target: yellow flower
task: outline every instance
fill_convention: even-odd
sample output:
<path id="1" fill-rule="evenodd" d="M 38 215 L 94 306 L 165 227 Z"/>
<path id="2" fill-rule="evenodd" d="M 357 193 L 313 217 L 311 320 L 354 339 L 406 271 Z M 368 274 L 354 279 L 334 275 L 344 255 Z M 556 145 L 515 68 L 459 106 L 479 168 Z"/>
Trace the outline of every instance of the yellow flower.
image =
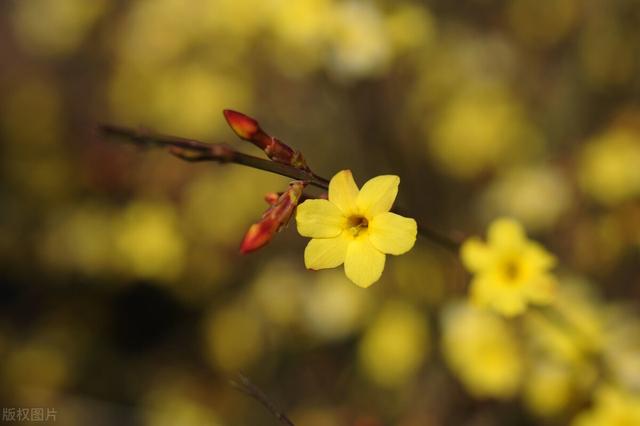
<path id="1" fill-rule="evenodd" d="M 517 335 L 511 323 L 490 311 L 478 309 L 466 303 L 455 302 L 444 308 L 442 316 L 442 337 L 441 348 L 446 362 L 453 373 L 457 376 L 468 391 L 477 398 L 491 397 L 505 399 L 513 397 L 520 388 L 525 370 L 525 361 Z"/>
<path id="2" fill-rule="evenodd" d="M 513 316 L 524 312 L 529 301 L 541 304 L 550 304 L 554 294 L 556 282 L 549 270 L 555 265 L 555 258 L 537 243 L 528 240 L 521 225 L 514 220 L 501 218 L 493 222 L 488 231 L 488 243 L 484 243 L 477 238 L 470 238 L 462 246 L 461 257 L 465 267 L 475 275 L 471 284 L 471 298 L 477 305 L 489 307 L 507 316 Z"/>
<path id="3" fill-rule="evenodd" d="M 298 207 L 296 217 L 298 232 L 303 236 L 313 238 L 306 247 L 304 256 L 306 268 L 314 270 L 337 267 L 344 263 L 346 276 L 358 286 L 368 287 L 379 279 L 385 264 L 385 254 L 400 255 L 410 250 L 416 241 L 417 227 L 415 220 L 389 212 L 396 197 L 400 180 L 398 176 L 388 175 L 379 176 L 370 180 L 359 190 L 349 170 L 343 170 L 332 178 L 329 185 L 328 200 L 319 199 L 307 200 Z"/>
<path id="4" fill-rule="evenodd" d="M 640 424 L 640 394 L 617 388 L 608 384 L 603 384 L 596 392 L 595 399 L 595 403 L 592 408 L 581 413 L 572 421 L 571 426 L 597 426 L 601 425 L 614 426 L 628 426 Z"/>

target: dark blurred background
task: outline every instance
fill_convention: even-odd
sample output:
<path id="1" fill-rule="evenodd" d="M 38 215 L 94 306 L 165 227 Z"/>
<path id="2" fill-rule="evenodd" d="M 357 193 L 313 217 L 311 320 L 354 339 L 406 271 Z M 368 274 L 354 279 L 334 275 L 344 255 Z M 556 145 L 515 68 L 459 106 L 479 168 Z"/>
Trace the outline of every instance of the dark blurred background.
<path id="1" fill-rule="evenodd" d="M 229 386 L 228 379 L 241 370 L 299 425 L 467 425 L 600 424 L 601 394 L 624 394 L 622 407 L 634 406 L 640 386 L 640 202 L 640 2 L 636 0 L 391 1 L 311 0 L 6 0 L 0 3 L 0 405 L 4 408 L 43 407 L 57 410 L 55 424 L 214 425 L 275 425 L 278 421 L 256 402 Z M 341 270 L 312 273 L 303 268 L 303 240 L 291 226 L 262 251 L 243 257 L 237 252 L 243 234 L 265 209 L 264 193 L 286 189 L 287 179 L 234 165 L 186 164 L 160 150 L 141 150 L 100 137 L 95 126 L 108 122 L 228 144 L 251 154 L 262 154 L 233 136 L 220 112 L 228 107 L 258 118 L 265 129 L 303 152 L 314 171 L 326 177 L 350 167 L 360 185 L 375 175 L 394 173 L 402 178 L 398 203 L 424 224 L 454 237 L 482 233 L 491 220 L 502 215 L 515 217 L 559 258 L 563 309 L 581 335 L 531 316 L 510 322 L 469 311 L 463 303 L 467 278 L 454 255 L 422 239 L 407 256 L 389 259 L 382 280 L 366 291 L 351 284 Z"/>

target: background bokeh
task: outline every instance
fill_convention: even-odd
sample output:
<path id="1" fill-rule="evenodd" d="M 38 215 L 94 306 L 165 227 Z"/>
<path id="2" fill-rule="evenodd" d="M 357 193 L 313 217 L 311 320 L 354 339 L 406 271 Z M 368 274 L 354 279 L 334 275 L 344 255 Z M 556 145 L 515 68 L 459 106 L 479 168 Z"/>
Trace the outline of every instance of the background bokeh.
<path id="1" fill-rule="evenodd" d="M 617 425 L 640 400 L 640 1 L 636 0 L 391 1 L 325 0 L 9 0 L 0 3 L 0 402 L 3 407 L 56 407 L 56 424 L 227 425 L 274 425 L 278 422 L 257 403 L 227 384 L 236 371 L 242 371 L 299 425 L 523 425 L 544 424 Z M 230 107 L 258 118 L 266 130 L 302 151 L 313 169 L 325 178 L 344 168 L 352 169 L 359 184 L 384 172 L 402 176 L 398 204 L 427 226 L 458 238 L 483 233 L 488 222 L 501 215 L 512 216 L 559 258 L 559 308 L 568 324 L 531 313 L 511 321 L 464 304 L 468 278 L 455 256 L 424 239 L 406 256 L 389 259 L 382 281 L 365 290 L 352 285 L 341 271 L 306 272 L 302 257 L 305 241 L 290 226 L 265 249 L 244 257 L 237 252 L 244 232 L 265 208 L 264 193 L 286 189 L 287 179 L 234 165 L 186 164 L 160 150 L 141 150 L 102 139 L 95 130 L 98 123 L 109 122 L 230 144 L 254 155 L 262 154 L 235 137 L 222 118 L 221 109 Z"/>

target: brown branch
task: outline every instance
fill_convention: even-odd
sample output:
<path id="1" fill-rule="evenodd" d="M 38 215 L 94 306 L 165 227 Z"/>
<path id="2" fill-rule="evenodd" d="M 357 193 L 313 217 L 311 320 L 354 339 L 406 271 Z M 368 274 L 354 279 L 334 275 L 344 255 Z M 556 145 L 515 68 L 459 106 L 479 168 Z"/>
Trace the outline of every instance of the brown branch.
<path id="1" fill-rule="evenodd" d="M 452 252 L 456 255 L 459 251 L 461 244 L 461 242 L 456 241 L 449 237 L 431 229 L 425 227 L 418 222 L 418 235 L 423 237 L 440 246 Z"/>
<path id="2" fill-rule="evenodd" d="M 302 170 L 290 165 L 260 158 L 240 152 L 225 144 L 217 143 L 206 143 L 196 140 L 153 133 L 148 131 L 113 125 L 106 124 L 99 126 L 100 132 L 106 136 L 117 137 L 125 141 L 142 146 L 157 146 L 168 147 L 171 154 L 183 160 L 191 162 L 212 161 L 223 163 L 234 163 L 280 175 L 296 180 L 304 181 L 309 185 L 328 190 L 328 180 L 310 171 Z M 445 235 L 419 224 L 418 234 L 438 245 L 457 254 L 461 243 Z"/>
<path id="3" fill-rule="evenodd" d="M 241 374 L 237 374 L 237 380 L 230 380 L 231 385 L 240 391 L 251 397 L 260 403 L 284 425 L 289 426 L 295 426 L 293 422 L 273 404 L 265 394 L 245 376 Z"/>
<path id="4" fill-rule="evenodd" d="M 152 145 L 169 147 L 173 155 L 188 161 L 214 161 L 222 163 L 234 163 L 277 174 L 297 180 L 301 180 L 322 189 L 328 190 L 328 181 L 312 173 L 284 164 L 260 158 L 237 151 L 225 144 L 215 143 L 206 143 L 195 140 L 153 133 L 148 131 L 112 125 L 106 124 L 99 126 L 100 132 L 106 136 L 114 136 L 134 144 L 145 146 Z"/>

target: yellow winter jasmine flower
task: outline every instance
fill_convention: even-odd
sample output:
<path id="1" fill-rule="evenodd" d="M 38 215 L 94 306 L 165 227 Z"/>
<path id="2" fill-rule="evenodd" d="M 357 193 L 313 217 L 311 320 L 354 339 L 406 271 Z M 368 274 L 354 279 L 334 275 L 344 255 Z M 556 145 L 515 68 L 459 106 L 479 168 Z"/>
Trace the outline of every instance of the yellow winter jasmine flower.
<path id="1" fill-rule="evenodd" d="M 556 282 L 549 270 L 555 265 L 555 258 L 538 243 L 528 240 L 521 225 L 514 220 L 502 218 L 492 223 L 488 231 L 488 242 L 484 243 L 477 238 L 469 238 L 461 247 L 461 257 L 465 267 L 475 275 L 471 283 L 471 298 L 477 305 L 489 307 L 507 316 L 513 316 L 524 312 L 529 301 L 540 304 L 549 304 L 553 298 Z"/>
<path id="2" fill-rule="evenodd" d="M 399 177 L 391 175 L 381 175 L 370 180 L 359 190 L 349 170 L 343 170 L 332 178 L 329 185 L 328 200 L 320 199 L 307 200 L 298 207 L 296 217 L 298 232 L 303 236 L 313 238 L 306 247 L 304 256 L 306 268 L 314 270 L 337 267 L 344 263 L 346 276 L 358 286 L 368 287 L 379 279 L 384 268 L 386 254 L 399 255 L 409 251 L 414 245 L 417 232 L 416 221 L 390 212 L 398 191 Z"/>
<path id="3" fill-rule="evenodd" d="M 592 408 L 581 413 L 572 421 L 571 426 L 598 426 L 602 425 L 611 426 L 631 426 L 640 424 L 640 393 L 627 390 L 615 387 L 609 384 L 605 384 L 600 386 L 595 395 L 595 403 Z"/>

